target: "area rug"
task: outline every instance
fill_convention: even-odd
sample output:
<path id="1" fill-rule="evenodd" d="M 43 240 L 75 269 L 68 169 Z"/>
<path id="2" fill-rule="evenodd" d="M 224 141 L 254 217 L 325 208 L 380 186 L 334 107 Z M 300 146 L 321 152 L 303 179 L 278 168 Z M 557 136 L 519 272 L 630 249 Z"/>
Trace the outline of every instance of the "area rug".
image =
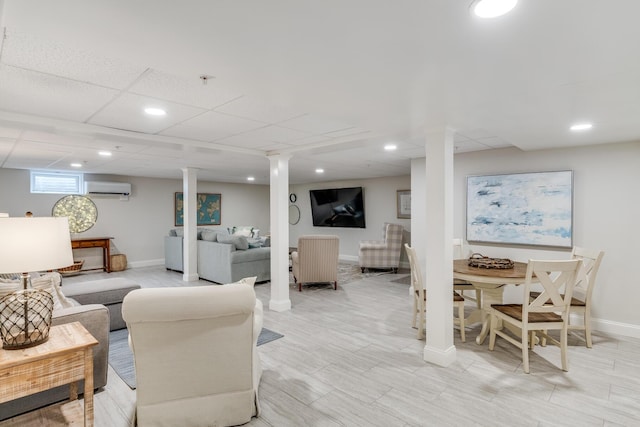
<path id="1" fill-rule="evenodd" d="M 132 389 L 136 389 L 136 382 L 133 358 L 133 354 L 130 349 L 128 343 L 128 329 L 120 329 L 109 333 L 109 354 L 108 359 L 111 366 L 121 379 Z M 283 337 L 283 335 L 265 328 L 263 328 L 258 338 L 257 345 L 259 346 Z"/>

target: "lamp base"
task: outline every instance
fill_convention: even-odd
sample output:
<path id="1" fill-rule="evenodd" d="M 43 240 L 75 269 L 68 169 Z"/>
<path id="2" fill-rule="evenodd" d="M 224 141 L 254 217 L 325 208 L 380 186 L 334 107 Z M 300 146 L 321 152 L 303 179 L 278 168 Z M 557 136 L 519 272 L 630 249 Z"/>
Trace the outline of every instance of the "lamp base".
<path id="1" fill-rule="evenodd" d="M 53 305 L 53 298 L 47 291 L 36 289 L 23 289 L 7 295 L 0 300 L 0 332 L 4 350 L 21 349 L 38 345 L 47 341 L 51 324 Z"/>

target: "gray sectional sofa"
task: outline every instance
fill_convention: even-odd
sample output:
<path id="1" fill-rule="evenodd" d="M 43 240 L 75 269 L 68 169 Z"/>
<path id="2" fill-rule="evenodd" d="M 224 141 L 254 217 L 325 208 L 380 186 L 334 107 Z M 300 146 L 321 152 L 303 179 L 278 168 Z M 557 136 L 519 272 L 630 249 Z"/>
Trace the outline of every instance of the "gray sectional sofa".
<path id="1" fill-rule="evenodd" d="M 204 228 L 198 230 L 197 252 L 198 251 L 197 269 L 199 278 L 222 284 L 234 282 L 246 277 L 256 276 L 258 282 L 270 280 L 270 250 L 268 239 L 253 238 L 245 236 L 231 234 L 225 228 Z M 183 271 L 183 246 L 181 229 L 171 231 L 169 236 L 165 236 L 165 267 L 170 270 Z"/>

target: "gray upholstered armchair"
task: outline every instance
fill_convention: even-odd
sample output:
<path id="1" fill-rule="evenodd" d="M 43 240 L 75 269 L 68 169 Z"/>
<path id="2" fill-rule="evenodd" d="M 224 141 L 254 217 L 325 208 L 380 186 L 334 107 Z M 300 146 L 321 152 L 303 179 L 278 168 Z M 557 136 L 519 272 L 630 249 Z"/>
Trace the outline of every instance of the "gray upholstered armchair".
<path id="1" fill-rule="evenodd" d="M 339 240 L 338 236 L 332 235 L 308 235 L 299 237 L 297 251 L 292 252 L 292 270 L 295 282 L 298 283 L 299 291 L 302 291 L 302 283 L 319 283 L 328 282 L 334 284 L 334 289 L 337 289 L 337 275 L 339 252 Z"/>
<path id="2" fill-rule="evenodd" d="M 397 273 L 402 247 L 403 227 L 398 224 L 385 223 L 383 227 L 383 239 L 379 241 L 364 241 L 360 242 L 359 253 L 359 264 L 363 273 L 366 268 L 375 268 L 386 269 L 390 268 Z"/>

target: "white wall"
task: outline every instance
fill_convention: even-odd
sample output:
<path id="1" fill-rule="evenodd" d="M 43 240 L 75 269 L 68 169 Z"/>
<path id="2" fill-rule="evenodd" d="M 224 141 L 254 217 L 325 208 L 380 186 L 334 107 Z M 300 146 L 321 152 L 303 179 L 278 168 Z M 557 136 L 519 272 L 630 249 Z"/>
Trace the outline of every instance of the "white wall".
<path id="1" fill-rule="evenodd" d="M 407 231 L 405 238 L 408 239 L 408 233 L 411 227 L 411 219 L 397 219 L 396 198 L 396 190 L 405 190 L 410 188 L 411 183 L 409 174 L 406 176 L 374 179 L 327 182 L 317 184 L 291 185 L 289 190 L 297 195 L 297 205 L 301 212 L 299 224 L 290 226 L 290 246 L 297 246 L 298 237 L 302 235 L 315 234 L 334 234 L 340 237 L 340 258 L 344 260 L 357 261 L 358 257 L 359 244 L 360 240 L 379 240 L 382 236 L 382 226 L 384 222 L 401 224 Z M 312 222 L 309 190 L 318 189 L 353 187 L 363 186 L 363 193 L 365 209 L 365 222 L 366 228 L 314 227 Z"/>
<path id="2" fill-rule="evenodd" d="M 128 201 L 120 201 L 117 196 L 91 196 L 98 209 L 98 220 L 93 228 L 77 236 L 84 237 L 112 236 L 115 250 L 125 254 L 130 265 L 135 266 L 162 264 L 164 257 L 164 237 L 174 225 L 174 193 L 182 190 L 182 180 L 100 175 L 86 175 L 86 180 L 131 182 L 132 186 L 132 194 Z M 230 227 L 237 225 L 251 225 L 266 233 L 269 228 L 269 187 L 263 185 L 198 182 L 198 192 L 221 193 L 221 226 Z M 52 207 L 63 195 L 30 194 L 29 182 L 30 176 L 27 170 L 0 169 L 0 212 L 7 212 L 12 216 L 23 216 L 28 209 L 36 216 L 50 216 Z M 85 267 L 101 265 L 100 253 L 96 248 L 74 252 L 77 258 L 85 259 Z"/>
<path id="3" fill-rule="evenodd" d="M 605 254 L 594 292 L 593 316 L 598 319 L 594 325 L 597 329 L 640 337 L 640 315 L 636 305 L 640 299 L 640 276 L 635 273 L 637 246 L 639 238 L 640 199 L 637 186 L 640 181 L 640 142 L 565 149 L 524 152 L 512 148 L 459 154 L 455 156 L 454 223 L 454 236 L 465 236 L 466 176 L 488 174 L 566 170 L 574 170 L 574 222 L 573 233 L 574 245 L 603 250 Z M 570 251 L 498 245 L 475 245 L 470 248 L 487 256 L 506 257 L 522 261 L 535 258 L 562 259 L 570 255 Z M 505 300 L 509 302 L 522 300 L 521 288 L 509 287 L 505 293 Z"/>

